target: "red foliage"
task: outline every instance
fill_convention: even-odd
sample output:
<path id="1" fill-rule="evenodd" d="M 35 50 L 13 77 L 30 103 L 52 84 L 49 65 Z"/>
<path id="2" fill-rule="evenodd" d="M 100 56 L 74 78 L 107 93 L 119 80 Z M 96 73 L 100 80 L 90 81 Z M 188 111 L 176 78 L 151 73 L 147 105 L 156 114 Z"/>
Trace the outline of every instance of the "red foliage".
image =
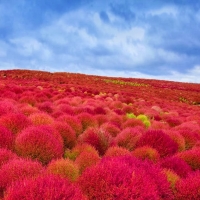
<path id="1" fill-rule="evenodd" d="M 63 144 L 60 140 L 60 139 L 56 137 L 57 136 L 52 133 L 51 129 L 49 129 L 45 126 L 39 126 L 35 127 L 33 126 L 27 128 L 20 133 L 16 138 L 15 143 L 15 147 L 17 154 L 23 157 L 26 157 L 39 160 L 40 161 L 44 164 L 45 164 L 54 159 L 62 157 L 63 153 Z"/>
<path id="2" fill-rule="evenodd" d="M 159 163 L 161 167 L 170 169 L 174 171 L 175 173 L 181 177 L 186 177 L 190 172 L 191 174 L 192 170 L 190 166 L 182 159 L 176 156 L 172 156 L 174 157 L 168 157 L 160 161 L 160 163 Z"/>
<path id="3" fill-rule="evenodd" d="M 67 148 L 71 148 L 75 146 L 76 142 L 76 134 L 74 130 L 73 130 L 71 126 L 64 122 L 61 122 L 57 121 L 53 124 L 53 128 L 54 126 L 55 128 L 60 134 L 64 142 L 64 147 Z"/>
<path id="4" fill-rule="evenodd" d="M 133 119 L 135 118 L 131 119 L 127 119 L 126 122 L 123 123 L 123 128 L 129 128 L 127 127 L 133 128 L 138 126 L 145 127 L 145 126 L 141 120 L 137 119 Z"/>
<path id="5" fill-rule="evenodd" d="M 187 163 L 191 166 L 193 170 L 200 170 L 200 147 L 196 148 L 195 148 L 181 152 L 177 154 L 177 156 L 184 160 Z"/>
<path id="6" fill-rule="evenodd" d="M 132 150 L 135 148 L 137 141 L 141 138 L 142 134 L 137 128 L 127 128 L 123 130 L 115 137 L 115 138 L 113 142 L 114 145 L 119 145 L 117 146 L 123 147 L 131 151 Z"/>
<path id="7" fill-rule="evenodd" d="M 4 100 L 2 101 L 0 101 L 0 116 L 4 115 L 5 114 L 13 113 L 17 113 L 17 111 L 18 111 L 16 107 L 12 101 Z"/>
<path id="8" fill-rule="evenodd" d="M 38 109 L 42 111 L 43 112 L 49 113 L 49 114 L 53 112 L 53 104 L 52 103 L 47 101 L 48 102 L 39 103 L 41 104 L 37 105 Z"/>
<path id="9" fill-rule="evenodd" d="M 105 153 L 104 157 L 113 157 L 120 156 L 131 155 L 130 151 L 125 148 L 117 146 L 113 146 L 109 147 Z"/>
<path id="10" fill-rule="evenodd" d="M 108 123 L 103 123 L 101 126 L 101 128 L 108 132 L 112 137 L 116 137 L 120 132 L 121 130 L 115 125 L 111 123 L 107 122 Z"/>
<path id="11" fill-rule="evenodd" d="M 145 160 L 146 160 L 146 159 L 151 161 L 156 162 L 160 159 L 160 156 L 157 150 L 149 146 L 141 146 L 143 147 L 139 147 L 132 151 L 132 155 L 140 159 Z"/>
<path id="12" fill-rule="evenodd" d="M 81 174 L 84 170 L 85 172 L 85 169 L 91 166 L 95 165 L 100 161 L 100 157 L 98 153 L 99 152 L 93 151 L 84 151 L 80 153 L 77 157 L 75 161 L 75 162 L 78 166 Z"/>
<path id="13" fill-rule="evenodd" d="M 162 173 L 160 169 L 153 166 L 148 163 L 144 164 L 137 160 L 132 157 L 117 157 L 115 158 L 105 158 L 98 164 L 89 168 L 83 173 L 78 182 L 83 191 L 88 197 L 90 199 L 94 199 L 98 200 L 103 199 L 154 199 L 173 199 L 169 184 L 166 178 Z"/>
<path id="14" fill-rule="evenodd" d="M 84 131 L 89 127 L 97 127 L 98 123 L 99 122 L 97 122 L 95 117 L 87 113 L 82 113 L 78 115 L 77 116 L 77 117 L 81 122 L 83 130 Z"/>
<path id="15" fill-rule="evenodd" d="M 82 143 L 87 143 L 95 147 L 95 149 L 97 149 L 100 155 L 103 155 L 107 149 L 110 145 L 112 140 L 112 138 L 109 133 L 104 130 L 100 128 L 88 128 L 84 133 L 79 136 L 78 140 Z"/>
<path id="16" fill-rule="evenodd" d="M 43 168 L 40 162 L 22 159 L 14 159 L 9 161 L 0 167 L 0 190 L 3 191 L 15 181 L 24 179 L 24 178 L 37 176 L 38 175 L 42 173 L 43 169 Z"/>
<path id="17" fill-rule="evenodd" d="M 82 132 L 82 126 L 81 122 L 77 117 L 73 116 L 72 116 L 65 114 L 66 115 L 61 115 L 61 116 L 57 118 L 57 121 L 65 122 L 69 124 L 76 133 L 77 136 L 81 134 Z"/>
<path id="18" fill-rule="evenodd" d="M 63 178 L 53 175 L 48 175 L 44 176 L 41 176 L 33 179 L 29 179 L 18 182 L 9 187 L 5 195 L 5 200 L 21 199 L 26 200 L 30 200 L 30 198 L 36 200 L 59 200 L 63 199 L 76 200 L 85 200 L 87 199 L 82 193 L 78 186 L 71 184 L 67 179 Z"/>
<path id="19" fill-rule="evenodd" d="M 32 124 L 37 126 L 38 125 L 46 125 L 53 124 L 54 122 L 54 120 L 49 114 L 45 113 L 33 113 L 35 114 L 31 114 L 29 117 L 29 119 L 32 123 Z"/>
<path id="20" fill-rule="evenodd" d="M 163 131 L 159 130 L 148 130 L 148 131 L 141 136 L 136 145 L 138 146 L 136 147 L 141 147 L 147 145 L 148 145 L 151 147 L 156 149 L 162 158 L 163 157 L 169 156 L 174 154 L 178 151 L 178 147 L 177 143 L 176 143 L 166 134 Z"/>
<path id="21" fill-rule="evenodd" d="M 0 148 L 4 148 L 11 149 L 13 148 L 13 140 L 14 138 L 12 132 L 7 129 L 4 127 L 0 125 Z"/>
<path id="22" fill-rule="evenodd" d="M 198 171 L 194 173 L 192 173 L 187 177 L 183 179 L 181 179 L 177 182 L 176 186 L 175 199 L 178 200 L 195 200 L 200 199 L 200 195 L 199 191 L 200 185 L 200 172 Z"/>
<path id="23" fill-rule="evenodd" d="M 0 125 L 4 126 L 8 129 L 14 134 L 18 134 L 19 133 L 25 128 L 31 124 L 31 123 L 27 117 L 25 115 L 21 114 L 9 113 L 10 114 L 3 115 L 0 119 Z"/>
<path id="24" fill-rule="evenodd" d="M 53 160 L 48 164 L 47 169 L 47 173 L 58 175 L 64 178 L 66 178 L 71 181 L 75 181 L 78 178 L 79 174 L 79 170 L 78 165 L 73 162 L 73 161 L 69 159 L 65 159 L 61 158 L 62 159 L 54 160 Z"/>
<path id="25" fill-rule="evenodd" d="M 17 158 L 18 156 L 10 150 L 6 149 L 0 148 L 0 169 L 2 165 L 6 163 L 10 160 Z"/>

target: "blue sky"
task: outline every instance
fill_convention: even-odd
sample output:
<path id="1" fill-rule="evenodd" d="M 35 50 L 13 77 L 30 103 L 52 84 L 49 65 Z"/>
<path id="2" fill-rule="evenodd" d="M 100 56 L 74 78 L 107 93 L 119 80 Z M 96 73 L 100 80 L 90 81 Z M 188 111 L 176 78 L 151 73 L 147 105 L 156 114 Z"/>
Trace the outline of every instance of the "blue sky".
<path id="1" fill-rule="evenodd" d="M 0 69 L 30 69 L 50 71 L 52 72 L 61 71 L 109 76 L 160 79 L 188 82 L 193 82 L 200 83 L 200 1 L 176 0 L 70 0 L 0 0 Z"/>

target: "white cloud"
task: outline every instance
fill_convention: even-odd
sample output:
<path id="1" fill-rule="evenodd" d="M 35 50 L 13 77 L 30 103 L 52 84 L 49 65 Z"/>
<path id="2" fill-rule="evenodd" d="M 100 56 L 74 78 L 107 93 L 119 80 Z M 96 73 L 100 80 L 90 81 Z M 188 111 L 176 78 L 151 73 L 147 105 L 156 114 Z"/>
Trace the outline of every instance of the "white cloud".
<path id="1" fill-rule="evenodd" d="M 175 17 L 177 16 L 179 11 L 178 10 L 175 6 L 166 6 L 162 7 L 158 9 L 153 9 L 147 12 L 152 15 L 160 15 L 165 14 L 170 15 L 174 17 Z"/>
<path id="2" fill-rule="evenodd" d="M 33 56 L 37 55 L 38 57 L 42 57 L 44 59 L 49 59 L 51 57 L 51 53 L 50 49 L 49 49 L 35 38 L 27 37 L 18 37 L 20 38 L 16 38 L 10 39 L 10 42 L 15 46 L 15 50 L 20 54 L 23 56 L 27 57 L 29 56 Z"/>

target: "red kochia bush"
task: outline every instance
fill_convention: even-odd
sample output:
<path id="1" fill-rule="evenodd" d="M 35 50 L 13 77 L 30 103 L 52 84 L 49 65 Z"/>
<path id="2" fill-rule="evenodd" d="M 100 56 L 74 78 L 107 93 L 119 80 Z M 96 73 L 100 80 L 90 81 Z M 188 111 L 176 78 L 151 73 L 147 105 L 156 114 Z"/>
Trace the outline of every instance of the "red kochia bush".
<path id="1" fill-rule="evenodd" d="M 41 176 L 33 179 L 29 179 L 18 182 L 9 187 L 5 195 L 5 200 L 10 200 L 19 199 L 28 200 L 32 199 L 37 200 L 65 200 L 63 199 L 70 200 L 85 200 L 87 199 L 82 193 L 79 187 L 72 184 L 66 179 L 53 175 L 47 175 L 45 176 Z"/>
<path id="2" fill-rule="evenodd" d="M 2 148 L 0 148 L 0 169 L 2 165 L 6 163 L 10 160 L 17 158 L 18 156 L 10 150 Z"/>
<path id="3" fill-rule="evenodd" d="M 102 200 L 103 199 L 118 199 L 122 200 L 133 199 L 152 199 L 156 200 L 163 199 L 173 199 L 173 198 L 169 183 L 167 181 L 166 177 L 162 174 L 161 169 L 154 166 L 149 163 L 144 163 L 130 156 L 125 157 L 105 158 L 98 164 L 87 169 L 85 171 L 79 179 L 78 182 L 81 187 L 83 191 L 88 197 L 90 199 Z"/>
<path id="4" fill-rule="evenodd" d="M 64 159 L 63 158 L 56 160 L 52 160 L 47 167 L 47 173 L 58 175 L 64 178 L 66 178 L 71 181 L 75 181 L 78 178 L 79 174 L 79 169 L 77 165 L 71 160 L 67 158 L 68 159 Z"/>
<path id="5" fill-rule="evenodd" d="M 30 115 L 29 118 L 31 122 L 35 125 L 46 125 L 53 124 L 54 120 L 49 114 L 45 113 L 34 113 Z"/>
<path id="6" fill-rule="evenodd" d="M 112 146 L 108 148 L 104 156 L 105 157 L 113 157 L 127 155 L 131 155 L 130 151 L 125 148 L 117 146 Z"/>
<path id="7" fill-rule="evenodd" d="M 108 123 L 104 123 L 101 125 L 101 129 L 102 128 L 108 132 L 112 137 L 116 137 L 120 131 L 120 129 L 115 125 L 111 123 L 107 122 Z"/>
<path id="8" fill-rule="evenodd" d="M 140 138 L 141 138 L 142 134 L 139 129 L 135 128 L 126 128 L 117 135 L 114 140 L 113 143 L 119 145 L 117 146 L 123 147 L 131 151 L 132 150 L 134 149 L 137 142 Z"/>
<path id="9" fill-rule="evenodd" d="M 0 101 L 0 116 L 4 115 L 5 114 L 12 113 L 16 113 L 17 112 L 17 108 L 15 106 L 12 102 L 7 100 L 2 100 L 4 101 Z"/>
<path id="10" fill-rule="evenodd" d="M 141 146 L 143 147 L 139 147 L 132 151 L 132 155 L 140 159 L 145 160 L 147 159 L 153 161 L 153 162 L 157 162 L 160 158 L 160 156 L 157 150 L 151 147 L 147 146 Z"/>
<path id="11" fill-rule="evenodd" d="M 13 138 L 14 140 L 12 132 L 7 129 L 4 127 L 0 125 L 0 148 L 3 148 L 12 149 L 13 143 Z"/>
<path id="12" fill-rule="evenodd" d="M 78 166 L 80 171 L 81 174 L 86 168 L 96 164 L 100 161 L 100 157 L 98 153 L 99 152 L 92 151 L 88 152 L 90 151 L 84 151 L 79 154 L 81 155 L 78 155 L 75 161 L 75 162 Z"/>
<path id="13" fill-rule="evenodd" d="M 161 161 L 160 162 L 160 166 L 164 168 L 167 168 L 172 170 L 178 175 L 181 177 L 186 177 L 191 171 L 192 173 L 192 169 L 191 168 L 185 161 L 178 157 L 172 156 L 174 157 L 168 157 L 164 159 Z"/>
<path id="14" fill-rule="evenodd" d="M 21 159 L 15 159 L 8 161 L 6 164 L 2 165 L 2 166 L 0 170 L 0 190 L 3 191 L 13 182 L 19 180 L 21 180 L 27 177 L 33 177 L 38 175 L 42 173 L 43 168 L 41 164 L 42 163 L 40 163 L 36 161 Z"/>
<path id="15" fill-rule="evenodd" d="M 82 132 L 82 126 L 81 122 L 77 117 L 68 115 L 66 114 L 64 114 L 57 118 L 57 121 L 64 122 L 70 125 L 75 132 L 77 136 L 81 134 Z"/>
<path id="16" fill-rule="evenodd" d="M 10 130 L 13 134 L 17 134 L 23 130 L 25 128 L 31 124 L 31 123 L 25 115 L 21 114 L 10 113 L 10 114 L 3 115 L 0 119 L 0 125 L 4 126 L 5 127 Z"/>
<path id="17" fill-rule="evenodd" d="M 181 179 L 176 183 L 176 187 L 175 198 L 177 200 L 196 200 L 200 199 L 200 192 L 199 194 L 200 186 L 200 172 L 198 171 L 194 173 L 192 173 L 187 177 L 183 179 Z"/>
<path id="18" fill-rule="evenodd" d="M 143 134 L 141 138 L 138 141 L 136 145 L 137 145 L 137 147 L 145 146 L 146 145 L 154 148 L 157 150 L 161 157 L 164 157 L 169 156 L 174 154 L 178 151 L 178 147 L 177 143 L 176 143 L 166 134 L 161 130 L 149 130 L 144 134 Z"/>
<path id="19" fill-rule="evenodd" d="M 73 130 L 71 126 L 64 122 L 61 122 L 57 121 L 53 124 L 53 128 L 54 126 L 55 128 L 60 134 L 64 142 L 65 149 L 66 148 L 70 148 L 74 147 L 74 146 L 76 143 L 76 134 L 74 130 Z"/>
<path id="20" fill-rule="evenodd" d="M 95 117 L 87 113 L 82 113 L 78 115 L 77 118 L 81 121 L 83 129 L 84 132 L 88 127 L 97 127 L 98 123 L 99 122 L 97 122 Z"/>
<path id="21" fill-rule="evenodd" d="M 178 153 L 176 156 L 182 159 L 188 164 L 190 165 L 193 170 L 200 170 L 200 147 L 196 148 L 195 148 L 188 150 L 187 150 L 183 152 Z"/>
<path id="22" fill-rule="evenodd" d="M 79 141 L 83 143 L 87 143 L 95 147 L 98 151 L 100 155 L 103 155 L 109 146 L 110 146 L 112 138 L 109 133 L 104 130 L 100 128 L 90 128 L 85 131 L 83 131 L 85 132 L 78 137 Z"/>
<path id="23" fill-rule="evenodd" d="M 49 127 L 43 126 L 39 126 L 35 127 L 34 125 L 23 130 L 16 138 L 15 143 L 15 147 L 17 154 L 18 154 L 23 157 L 27 157 L 38 160 L 45 164 L 54 159 L 62 157 L 63 153 L 64 153 L 62 141 L 55 135 L 53 133 Z"/>

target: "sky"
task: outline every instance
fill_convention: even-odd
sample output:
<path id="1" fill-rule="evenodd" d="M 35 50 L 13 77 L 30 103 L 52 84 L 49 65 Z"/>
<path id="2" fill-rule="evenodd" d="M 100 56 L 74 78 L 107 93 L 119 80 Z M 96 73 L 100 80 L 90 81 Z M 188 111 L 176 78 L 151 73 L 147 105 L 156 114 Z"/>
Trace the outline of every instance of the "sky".
<path id="1" fill-rule="evenodd" d="M 0 70 L 17 69 L 23 69 L 38 70 L 54 72 L 68 72 L 90 74 L 106 76 L 119 77 L 146 78 L 186 82 L 200 83 L 200 1 L 180 0 L 169 0 L 165 1 L 161 0 L 0 0 Z"/>

